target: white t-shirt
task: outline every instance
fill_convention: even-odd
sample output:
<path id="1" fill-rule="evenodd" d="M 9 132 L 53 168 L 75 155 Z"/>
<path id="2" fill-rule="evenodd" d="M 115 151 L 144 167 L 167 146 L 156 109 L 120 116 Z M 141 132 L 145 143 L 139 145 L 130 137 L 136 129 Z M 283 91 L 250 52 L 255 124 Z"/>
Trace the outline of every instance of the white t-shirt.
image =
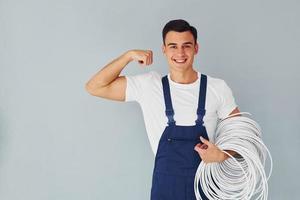
<path id="1" fill-rule="evenodd" d="M 160 138 L 167 124 L 168 120 L 165 114 L 165 107 L 162 84 L 162 77 L 159 73 L 152 71 L 147 73 L 131 76 L 125 76 L 127 81 L 125 102 L 134 101 L 138 102 L 142 110 L 147 133 L 154 155 L 156 154 Z M 231 90 L 223 80 L 207 76 L 207 83 L 206 102 L 205 106 L 206 112 L 204 119 L 204 125 L 206 128 L 208 136 L 210 141 L 214 142 L 214 135 L 217 123 L 218 120 L 226 117 L 237 107 Z M 172 81 L 169 73 L 168 76 L 172 103 L 174 111 L 174 120 L 176 121 L 176 125 L 190 126 L 195 125 L 195 121 L 197 118 L 197 112 L 201 72 L 198 72 L 198 79 L 194 82 L 190 84 L 180 84 Z"/>

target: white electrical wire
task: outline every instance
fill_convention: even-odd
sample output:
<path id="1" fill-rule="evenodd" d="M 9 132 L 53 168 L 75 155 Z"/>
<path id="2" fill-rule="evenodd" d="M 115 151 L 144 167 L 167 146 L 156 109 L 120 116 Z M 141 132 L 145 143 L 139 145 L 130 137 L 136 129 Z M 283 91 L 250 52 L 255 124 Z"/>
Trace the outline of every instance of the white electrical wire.
<path id="1" fill-rule="evenodd" d="M 262 140 L 262 136 L 260 127 L 255 121 L 243 115 L 251 115 L 248 113 L 242 112 L 231 115 L 227 118 L 219 122 L 216 131 L 215 145 L 217 146 L 230 157 L 221 163 L 209 163 L 201 162 L 198 167 L 195 177 L 194 185 L 194 189 L 197 200 L 202 200 L 198 188 L 199 188 L 199 184 L 207 198 L 211 200 L 231 200 L 235 199 L 242 200 L 249 200 L 255 196 L 255 200 L 267 200 L 268 194 L 268 187 L 267 182 L 271 176 L 273 164 L 271 154 L 265 145 Z M 267 177 L 264 169 L 267 157 L 268 155 L 270 162 L 270 169 Z M 231 150 L 236 152 L 240 156 L 232 156 L 224 150 Z"/>

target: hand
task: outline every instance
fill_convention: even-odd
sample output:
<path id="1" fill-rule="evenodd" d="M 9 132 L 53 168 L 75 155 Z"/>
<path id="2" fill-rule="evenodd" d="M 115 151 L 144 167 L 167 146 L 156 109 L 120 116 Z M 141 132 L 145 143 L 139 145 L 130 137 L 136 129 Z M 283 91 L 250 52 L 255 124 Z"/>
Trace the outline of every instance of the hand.
<path id="1" fill-rule="evenodd" d="M 129 56 L 131 61 L 135 60 L 136 61 L 137 61 L 142 65 L 146 66 L 152 64 L 153 60 L 153 52 L 150 50 L 131 50 L 127 52 Z"/>
<path id="2" fill-rule="evenodd" d="M 194 147 L 195 152 L 196 150 L 203 161 L 206 163 L 217 162 L 222 162 L 228 158 L 229 156 L 223 152 L 215 145 L 204 138 L 202 137 L 200 137 L 200 139 L 202 143 L 203 144 L 199 143 Z"/>

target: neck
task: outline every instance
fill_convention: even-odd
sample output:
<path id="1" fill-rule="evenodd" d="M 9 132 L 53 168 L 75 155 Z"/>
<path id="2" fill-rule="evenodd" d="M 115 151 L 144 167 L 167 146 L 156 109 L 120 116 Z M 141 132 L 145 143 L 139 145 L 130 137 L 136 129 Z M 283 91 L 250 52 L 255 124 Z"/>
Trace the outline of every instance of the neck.
<path id="1" fill-rule="evenodd" d="M 170 76 L 171 80 L 177 83 L 184 84 L 189 84 L 195 82 L 197 80 L 198 76 L 197 72 L 192 68 L 190 70 L 186 71 L 170 71 Z"/>

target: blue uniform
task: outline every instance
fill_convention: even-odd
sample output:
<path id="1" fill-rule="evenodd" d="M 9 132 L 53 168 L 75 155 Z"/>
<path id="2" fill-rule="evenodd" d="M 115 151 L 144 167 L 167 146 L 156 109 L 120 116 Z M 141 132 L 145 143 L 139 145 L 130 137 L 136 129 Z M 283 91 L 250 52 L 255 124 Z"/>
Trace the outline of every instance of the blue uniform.
<path id="1" fill-rule="evenodd" d="M 196 200 L 194 189 L 194 179 L 196 171 L 201 161 L 199 154 L 193 149 L 200 141 L 200 136 L 201 136 L 208 140 L 206 129 L 203 125 L 203 118 L 205 114 L 205 106 L 207 82 L 207 76 L 202 74 L 201 73 L 201 78 L 198 103 L 197 114 L 196 124 L 192 126 L 177 126 L 174 117 L 174 110 L 173 110 L 169 84 L 167 76 L 162 77 L 162 81 L 165 105 L 165 112 L 168 119 L 168 123 L 161 136 L 156 154 L 152 181 L 151 196 L 151 200 Z M 203 193 L 201 187 L 199 189 L 202 199 L 206 200 L 207 198 Z"/>

